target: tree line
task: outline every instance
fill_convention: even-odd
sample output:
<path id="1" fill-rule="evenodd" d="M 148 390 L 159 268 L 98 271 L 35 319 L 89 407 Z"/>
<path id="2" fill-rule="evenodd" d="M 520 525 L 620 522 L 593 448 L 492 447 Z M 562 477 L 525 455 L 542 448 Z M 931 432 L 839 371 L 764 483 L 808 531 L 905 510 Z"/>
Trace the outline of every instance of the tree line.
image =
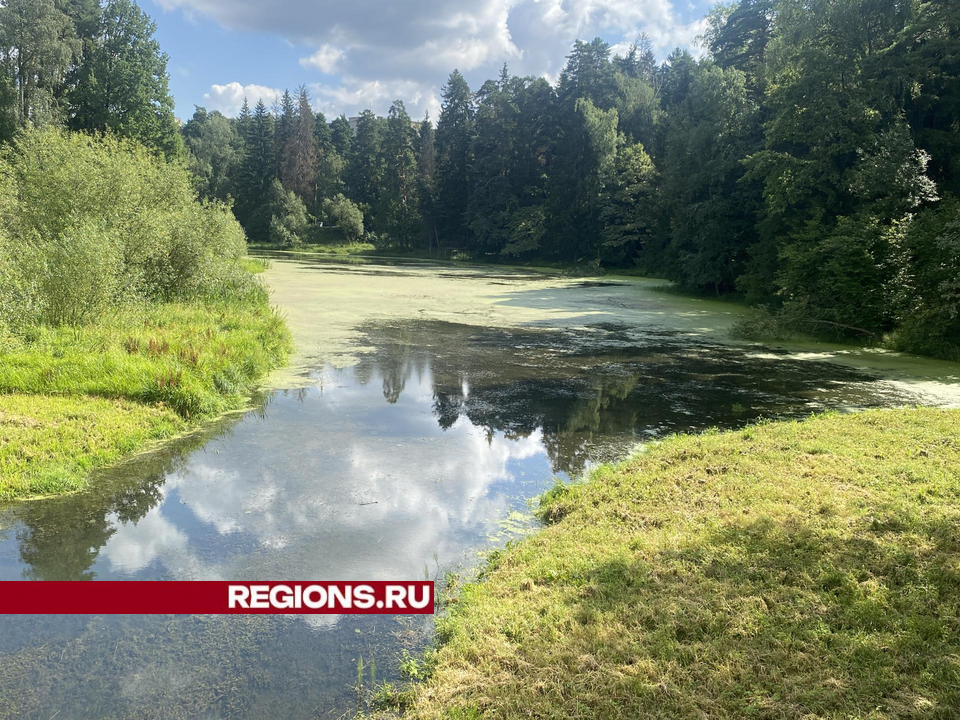
<path id="1" fill-rule="evenodd" d="M 698 293 L 739 295 L 771 310 L 767 332 L 795 329 L 838 336 L 887 337 L 895 347 L 952 357 L 960 355 L 960 5 L 950 0 L 748 0 L 717 6 L 709 15 L 700 59 L 681 49 L 657 59 L 644 36 L 619 56 L 602 40 L 575 43 L 557 82 L 502 73 L 473 90 L 457 70 L 446 80 L 438 122 L 412 120 L 399 99 L 383 119 L 366 110 L 353 122 L 315 112 L 304 87 L 269 108 L 260 100 L 233 118 L 201 108 L 178 131 L 167 83 L 166 58 L 153 38 L 154 25 L 130 0 L 8 0 L 0 9 L 0 139 L 10 139 L 20 126 L 52 124 L 135 139 L 172 160 L 188 163 L 202 196 L 229 202 L 251 241 L 290 246 L 327 239 L 330 224 L 345 236 L 404 251 L 456 250 L 475 257 L 624 268 L 669 278 Z"/>
<path id="2" fill-rule="evenodd" d="M 343 115 L 331 121 L 313 111 L 305 88 L 269 109 L 261 101 L 232 120 L 199 108 L 183 132 L 197 172 L 211 197 L 235 197 L 237 215 L 254 241 L 296 243 L 310 237 L 310 215 L 333 224 L 350 214 L 349 235 L 404 250 L 456 249 L 479 257 L 629 267 L 675 280 L 691 290 L 712 294 L 737 293 L 776 312 L 776 323 L 822 334 L 876 338 L 895 330 L 894 345 L 951 357 L 960 343 L 960 127 L 960 6 L 945 0 L 894 2 L 887 0 L 745 0 L 713 9 L 702 41 L 709 52 L 700 60 L 681 49 L 658 61 L 644 36 L 618 57 L 603 40 L 575 43 L 557 83 L 502 73 L 473 91 L 457 70 L 446 80 L 438 123 L 412 121 L 399 99 L 383 119 L 366 110 L 352 126 Z"/>

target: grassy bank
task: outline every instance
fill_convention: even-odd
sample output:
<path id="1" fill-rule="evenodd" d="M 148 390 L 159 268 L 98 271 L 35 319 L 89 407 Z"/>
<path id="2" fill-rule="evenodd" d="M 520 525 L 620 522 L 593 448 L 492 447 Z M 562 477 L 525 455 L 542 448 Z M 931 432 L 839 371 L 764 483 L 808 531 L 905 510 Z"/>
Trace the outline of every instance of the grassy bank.
<path id="1" fill-rule="evenodd" d="M 441 644 L 432 675 L 405 697 L 410 718 L 595 718 L 677 717 L 837 718 L 954 718 L 960 697 L 960 413 L 923 408 L 815 417 L 806 421 L 767 424 L 739 431 L 672 438 L 621 464 L 600 468 L 586 484 L 551 491 L 540 508 L 548 527 L 494 558 L 483 581 L 465 588 L 438 629 Z"/>
<path id="2" fill-rule="evenodd" d="M 68 133 L 50 129 L 19 132 L 13 144 L 0 149 L 0 501 L 81 489 L 92 469 L 107 465 L 207 418 L 242 405 L 254 382 L 284 360 L 291 341 L 282 321 L 270 306 L 267 290 L 253 275 L 266 267 L 262 261 L 247 259 L 245 234 L 226 205 L 198 200 L 191 173 L 179 162 L 166 162 L 133 141 Z"/>
<path id="3" fill-rule="evenodd" d="M 283 362 L 289 349 L 289 335 L 282 321 L 264 300 L 255 301 L 166 303 L 130 309 L 92 325 L 77 327 L 34 326 L 21 339 L 0 352 L 0 500 L 63 492 L 82 488 L 90 471 L 142 449 L 154 441 L 175 435 L 207 418 L 243 405 L 254 382 Z"/>
<path id="4" fill-rule="evenodd" d="M 301 253 L 323 255 L 347 256 L 356 255 L 372 255 L 376 253 L 376 246 L 367 242 L 340 242 L 336 243 L 317 244 L 307 243 L 295 248 L 284 248 L 268 244 L 254 244 L 250 246 L 253 250 L 272 251 L 282 251 L 294 253 Z"/>

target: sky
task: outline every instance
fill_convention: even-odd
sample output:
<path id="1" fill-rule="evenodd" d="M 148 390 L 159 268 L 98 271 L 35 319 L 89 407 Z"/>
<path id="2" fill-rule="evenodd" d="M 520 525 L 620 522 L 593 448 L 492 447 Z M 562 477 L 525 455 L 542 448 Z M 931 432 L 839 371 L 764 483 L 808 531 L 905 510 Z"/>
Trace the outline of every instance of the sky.
<path id="1" fill-rule="evenodd" d="M 660 59 L 679 46 L 700 54 L 695 42 L 713 0 L 359 0 L 140 0 L 142 8 L 157 22 L 156 36 L 169 58 L 168 69 L 178 117 L 188 120 L 197 104 L 235 116 L 245 95 L 253 105 L 260 97 L 269 107 L 285 89 L 306 85 L 315 108 L 331 119 L 341 113 L 352 116 L 367 108 L 382 116 L 395 99 L 403 100 L 411 116 L 419 120 L 427 111 L 435 121 L 439 111 L 442 86 L 452 69 L 459 69 L 474 89 L 497 74 L 505 62 L 512 74 L 543 76 L 554 83 L 574 40 L 601 37 L 622 53 L 642 31 L 649 36 Z"/>

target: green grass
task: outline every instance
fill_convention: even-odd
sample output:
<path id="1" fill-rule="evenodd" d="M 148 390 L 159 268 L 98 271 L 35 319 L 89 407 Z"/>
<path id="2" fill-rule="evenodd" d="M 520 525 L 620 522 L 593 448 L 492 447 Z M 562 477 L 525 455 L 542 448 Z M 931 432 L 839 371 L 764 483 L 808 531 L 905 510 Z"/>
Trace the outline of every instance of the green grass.
<path id="1" fill-rule="evenodd" d="M 0 500 L 81 489 L 91 468 L 104 466 L 214 415 L 243 406 L 254 382 L 283 362 L 290 348 L 290 337 L 279 315 L 265 303 L 170 303 L 124 312 L 95 326 L 54 328 L 40 325 L 27 331 L 20 341 L 0 354 Z"/>
<path id="2" fill-rule="evenodd" d="M 155 441 L 175 435 L 187 428 L 187 421 L 168 408 L 123 400 L 74 396 L 56 396 L 13 394 L 0 396 L 0 500 L 31 496 L 58 494 L 81 489 L 90 470 L 113 463 Z"/>
<path id="3" fill-rule="evenodd" d="M 376 253 L 376 246 L 367 242 L 347 242 L 325 243 L 321 244 L 307 243 L 295 248 L 281 248 L 275 245 L 263 244 L 250 245 L 251 250 L 283 251 L 293 253 L 302 253 L 324 255 L 337 255 L 341 256 L 356 255 L 367 255 Z"/>
<path id="4" fill-rule="evenodd" d="M 269 268 L 270 264 L 268 260 L 261 258 L 246 257 L 241 259 L 241 267 L 246 271 L 252 274 L 260 274 Z"/>
<path id="5" fill-rule="evenodd" d="M 960 701 L 960 411 L 905 409 L 819 416 L 802 422 L 769 423 L 739 431 L 672 438 L 619 465 L 601 467 L 582 485 L 556 488 L 546 496 L 539 511 L 549 526 L 494 558 L 483 580 L 464 589 L 446 617 L 439 620 L 434 673 L 404 697 L 412 718 L 794 718 L 953 718 Z"/>

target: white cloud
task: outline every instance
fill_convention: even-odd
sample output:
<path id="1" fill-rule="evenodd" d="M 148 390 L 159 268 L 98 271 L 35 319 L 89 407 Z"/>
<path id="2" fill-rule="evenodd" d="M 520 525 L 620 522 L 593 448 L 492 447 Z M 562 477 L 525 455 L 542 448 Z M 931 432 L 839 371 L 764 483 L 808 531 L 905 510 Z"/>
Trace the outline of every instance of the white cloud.
<path id="1" fill-rule="evenodd" d="M 330 74 L 335 71 L 345 55 L 344 51 L 330 44 L 324 44 L 314 53 L 310 57 L 300 58 L 299 62 L 304 67 L 314 67 L 319 69 L 326 74 Z"/>
<path id="2" fill-rule="evenodd" d="M 330 120 L 342 113 L 352 117 L 365 109 L 370 109 L 381 115 L 385 115 L 390 104 L 398 98 L 403 100 L 407 110 L 413 119 L 421 119 L 426 111 L 435 122 L 439 113 L 440 103 L 437 87 L 411 81 L 384 81 L 374 80 L 366 81 L 348 77 L 341 85 L 331 85 L 320 83 L 312 83 L 307 86 L 313 100 L 314 109 L 323 112 Z"/>
<path id="3" fill-rule="evenodd" d="M 451 69 L 460 69 L 474 88 L 495 74 L 505 61 L 515 74 L 557 78 L 573 41 L 601 35 L 619 48 L 645 31 L 661 58 L 679 44 L 697 52 L 692 42 L 703 27 L 703 21 L 689 22 L 689 11 L 681 4 L 682 14 L 670 0 L 412 0 L 356 0 L 346 3 L 323 0 L 275 0 L 271 4 L 255 0 L 157 0 L 162 7 L 208 16 L 226 28 L 271 33 L 308 50 L 299 60 L 301 67 L 339 76 L 339 83 L 315 83 L 318 107 L 326 112 L 354 114 L 365 106 L 382 115 L 397 96 L 411 106 L 411 114 L 420 115 L 428 108 L 434 116 L 440 89 Z M 237 83 L 212 88 L 210 95 L 239 108 Z M 297 82 L 291 71 L 291 85 Z"/>
<path id="4" fill-rule="evenodd" d="M 239 111 L 246 96 L 251 107 L 260 99 L 268 106 L 279 99 L 283 94 L 282 90 L 254 84 L 243 85 L 235 81 L 222 85 L 214 84 L 203 97 L 207 110 L 217 110 L 229 116 L 236 115 Z"/>

